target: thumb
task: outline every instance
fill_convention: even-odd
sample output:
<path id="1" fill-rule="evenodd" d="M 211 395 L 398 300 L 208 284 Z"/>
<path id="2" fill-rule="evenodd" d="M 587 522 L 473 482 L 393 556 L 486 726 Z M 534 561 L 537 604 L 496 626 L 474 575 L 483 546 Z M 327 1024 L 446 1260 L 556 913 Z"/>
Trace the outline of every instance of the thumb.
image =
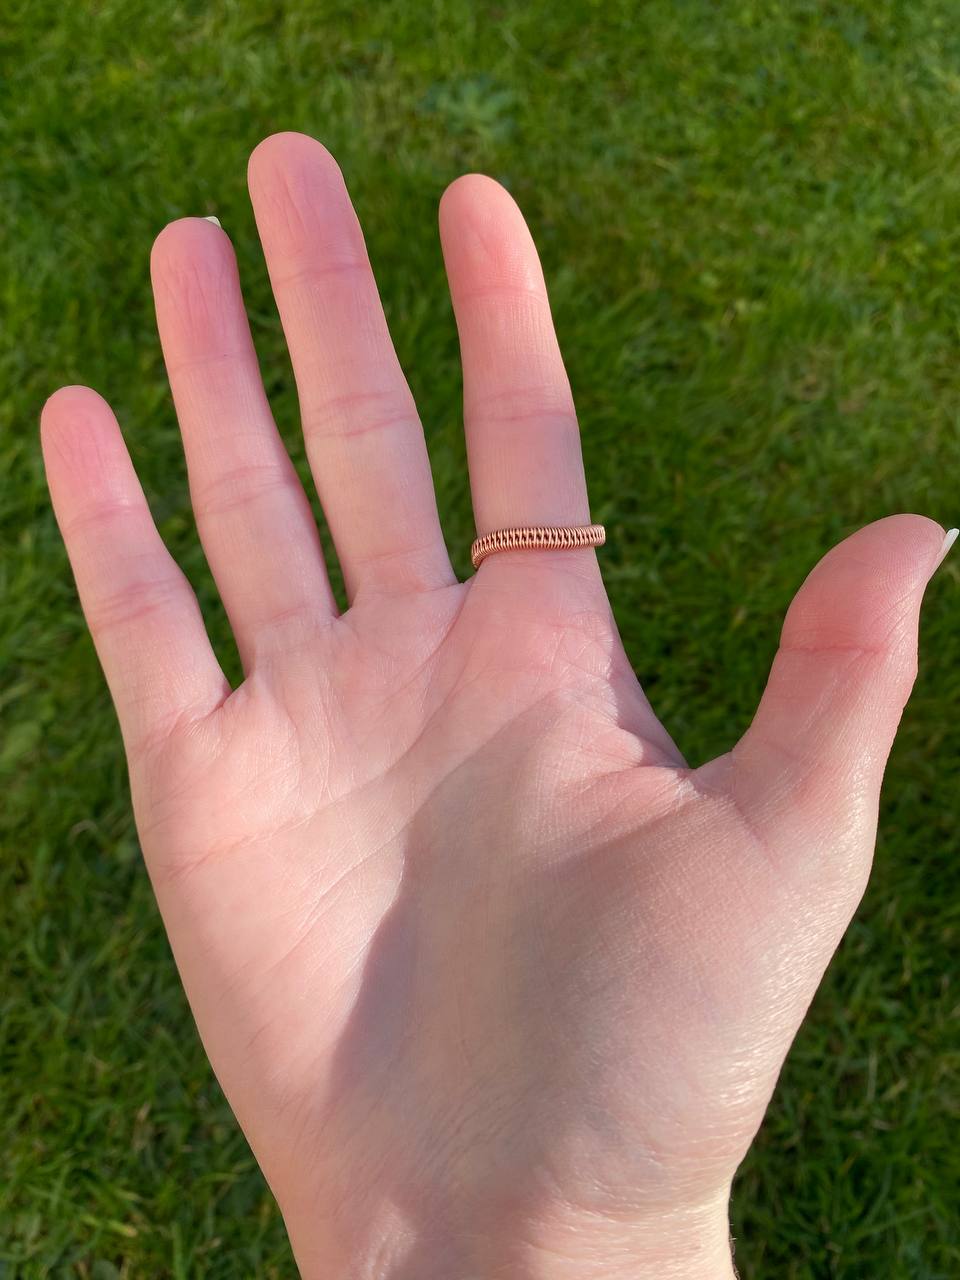
<path id="1" fill-rule="evenodd" d="M 928 518 L 900 514 L 871 524 L 839 544 L 812 570 L 789 608 L 769 680 L 752 724 L 728 759 L 737 802 L 772 852 L 782 848 L 808 864 L 791 870 L 816 876 L 839 873 L 852 889 L 868 875 L 875 834 L 880 782 L 898 724 L 916 675 L 919 609 L 925 587 L 956 537 Z"/>

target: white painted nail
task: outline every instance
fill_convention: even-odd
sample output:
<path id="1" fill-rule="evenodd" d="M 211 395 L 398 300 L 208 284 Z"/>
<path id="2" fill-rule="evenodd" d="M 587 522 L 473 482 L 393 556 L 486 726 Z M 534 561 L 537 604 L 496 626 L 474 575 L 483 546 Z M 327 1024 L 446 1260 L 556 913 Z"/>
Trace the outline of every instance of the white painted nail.
<path id="1" fill-rule="evenodd" d="M 219 220 L 216 216 L 211 215 L 209 216 L 205 216 L 204 219 L 205 220 L 212 223 L 218 227 L 222 229 L 222 225 Z"/>
<path id="2" fill-rule="evenodd" d="M 934 566 L 934 571 L 941 565 L 960 533 L 960 529 L 956 528 L 951 528 L 945 535 L 938 557 Z"/>

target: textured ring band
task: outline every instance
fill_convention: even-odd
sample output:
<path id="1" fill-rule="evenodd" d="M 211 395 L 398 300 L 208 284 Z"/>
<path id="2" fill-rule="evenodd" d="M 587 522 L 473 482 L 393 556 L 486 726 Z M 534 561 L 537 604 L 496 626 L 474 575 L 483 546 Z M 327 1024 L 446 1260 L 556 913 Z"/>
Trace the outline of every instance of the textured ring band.
<path id="1" fill-rule="evenodd" d="M 606 537 L 604 525 L 592 524 L 585 526 L 566 527 L 550 526 L 524 526 L 499 529 L 477 538 L 471 546 L 471 559 L 475 570 L 491 554 L 507 550 L 565 549 L 589 546 L 594 547 L 603 546 Z"/>

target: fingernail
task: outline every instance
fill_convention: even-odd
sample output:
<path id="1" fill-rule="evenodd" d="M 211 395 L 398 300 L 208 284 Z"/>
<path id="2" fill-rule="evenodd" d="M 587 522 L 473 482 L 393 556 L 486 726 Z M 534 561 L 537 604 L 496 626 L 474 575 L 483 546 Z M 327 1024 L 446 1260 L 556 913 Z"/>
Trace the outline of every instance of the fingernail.
<path id="1" fill-rule="evenodd" d="M 222 225 L 217 217 L 212 215 L 208 215 L 210 216 L 205 216 L 203 220 L 210 222 L 222 229 Z"/>
<path id="2" fill-rule="evenodd" d="M 956 528 L 951 528 L 945 535 L 939 554 L 934 566 L 934 571 L 941 565 L 960 533 L 960 529 Z"/>

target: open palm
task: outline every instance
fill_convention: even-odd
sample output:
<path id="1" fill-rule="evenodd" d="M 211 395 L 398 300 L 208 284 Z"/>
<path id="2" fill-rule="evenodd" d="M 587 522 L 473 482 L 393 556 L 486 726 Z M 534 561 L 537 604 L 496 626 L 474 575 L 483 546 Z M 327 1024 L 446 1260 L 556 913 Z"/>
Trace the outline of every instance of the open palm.
<path id="1" fill-rule="evenodd" d="M 280 1202 L 303 1275 L 314 1277 L 732 1276 L 725 1211 L 732 1177 L 758 1126 L 790 1042 L 866 883 L 883 766 L 914 674 L 919 600 L 944 546 L 944 530 L 921 516 L 896 516 L 865 529 L 829 554 L 799 591 L 754 725 L 727 756 L 691 771 L 653 714 L 622 650 L 592 549 L 494 554 L 468 583 L 457 583 L 443 545 L 421 429 L 388 335 L 358 225 L 334 160 L 315 140 L 287 133 L 264 141 L 250 159 L 250 192 L 295 372 L 310 464 L 343 571 L 351 607 L 338 617 L 308 502 L 280 442 L 262 389 L 228 237 L 202 218 L 172 223 L 155 243 L 152 264 L 159 328 L 186 451 L 197 524 L 241 651 L 246 680 L 231 692 L 210 649 L 194 597 L 159 540 L 109 407 L 88 388 L 62 388 L 43 409 L 43 443 L 53 499 L 123 728 L 143 849 L 187 993 L 212 1064 Z M 477 528 L 588 522 L 577 426 L 534 247 L 512 199 L 491 180 L 471 175 L 453 184 L 441 204 L 441 234 L 462 346 L 468 451 Z"/>

